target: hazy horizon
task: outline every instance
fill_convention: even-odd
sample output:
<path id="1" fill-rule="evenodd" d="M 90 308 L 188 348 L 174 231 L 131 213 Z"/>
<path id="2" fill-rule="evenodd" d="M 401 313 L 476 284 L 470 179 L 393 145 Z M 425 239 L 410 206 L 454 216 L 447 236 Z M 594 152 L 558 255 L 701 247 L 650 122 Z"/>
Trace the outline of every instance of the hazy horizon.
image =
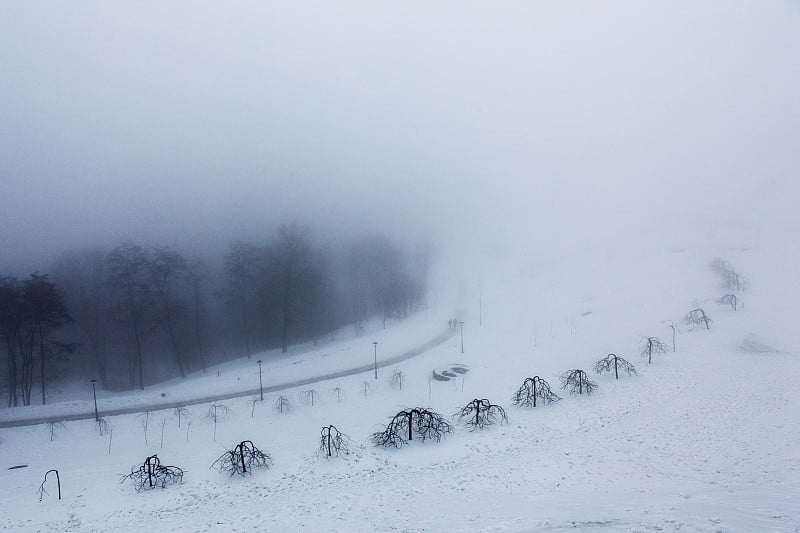
<path id="1" fill-rule="evenodd" d="M 481 253 L 523 245 L 554 252 L 611 242 L 636 243 L 658 236 L 673 245 L 697 232 L 712 240 L 726 228 L 770 234 L 774 226 L 798 227 L 792 204 L 800 189 L 795 177 L 800 157 L 800 65 L 792 53 L 800 48 L 800 9 L 789 1 L 674 3 L 624 1 L 603 4 L 543 2 L 400 4 L 360 2 L 328 3 L 184 3 L 171 4 L 6 2 L 0 10 L 0 156 L 3 184 L 0 229 L 3 245 L 0 274 L 44 270 L 61 250 L 133 240 L 194 250 L 223 250 L 231 241 L 266 239 L 281 222 L 307 223 L 331 239 L 381 231 L 407 243 L 424 240 Z"/>

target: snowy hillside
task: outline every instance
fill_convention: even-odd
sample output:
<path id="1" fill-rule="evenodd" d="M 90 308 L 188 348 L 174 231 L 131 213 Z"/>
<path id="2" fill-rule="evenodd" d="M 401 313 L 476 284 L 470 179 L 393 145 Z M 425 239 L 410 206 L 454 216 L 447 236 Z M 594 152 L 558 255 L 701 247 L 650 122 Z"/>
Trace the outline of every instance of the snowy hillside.
<path id="1" fill-rule="evenodd" d="M 592 260 L 566 259 L 553 264 L 510 264 L 482 280 L 482 327 L 479 322 L 477 281 L 464 294 L 464 355 L 457 334 L 438 347 L 391 368 L 380 369 L 377 382 L 370 372 L 281 392 L 293 406 L 287 415 L 275 411 L 276 393 L 262 403 L 246 398 L 224 401 L 231 414 L 216 424 L 203 418 L 209 405 L 192 406 L 179 427 L 172 411 L 150 413 L 145 436 L 142 415 L 108 417 L 109 429 L 100 437 L 94 421 L 71 422 L 51 428 L 46 425 L 1 430 L 0 528 L 16 531 L 303 531 L 555 531 L 571 529 L 621 531 L 800 531 L 800 388 L 800 342 L 793 333 L 796 301 L 800 298 L 800 249 L 794 244 L 750 250 L 677 250 L 641 255 L 592 256 Z M 456 430 L 440 442 L 416 442 L 397 450 L 372 447 L 367 440 L 400 409 L 427 406 L 449 417 Z M 208 468 L 224 450 L 247 438 L 272 455 L 274 466 L 241 479 Z M 119 477 L 154 452 L 164 463 L 185 468 L 184 483 L 138 493 Z M 486 398 L 505 407 L 510 423 L 471 433 L 450 416 L 473 398 Z M 439 308 L 393 329 L 405 335 L 397 350 L 423 342 L 445 325 L 458 303 L 442 297 Z M 537 375 L 548 381 L 563 400 L 536 409 L 511 406 L 510 398 L 525 378 Z M 729 261 L 747 280 L 738 312 L 716 302 L 726 291 L 708 264 L 717 256 Z M 328 460 L 316 456 L 321 427 L 334 423 L 358 445 L 350 457 Z M 586 369 L 598 386 L 591 396 L 569 394 L 559 388 L 559 374 L 573 368 Z M 592 364 L 612 351 L 637 365 L 638 377 L 595 375 Z M 659 336 L 670 348 L 648 364 L 639 354 L 645 336 Z M 713 320 L 710 330 L 680 323 L 685 312 L 701 306 Z M 174 385 L 169 394 L 198 395 L 212 386 L 202 378 Z M 52 474 L 41 504 L 36 493 L 46 470 L 59 469 L 63 499 L 58 502 Z M 458 363 L 470 369 L 445 382 L 431 379 Z M 338 351 L 363 350 L 364 339 L 341 340 Z M 403 371 L 403 390 L 388 386 L 393 370 Z M 668 320 L 680 327 L 673 354 Z M 313 406 L 303 401 L 312 387 L 316 392 Z M 329 371 L 331 362 L 319 363 L 313 368 Z"/>

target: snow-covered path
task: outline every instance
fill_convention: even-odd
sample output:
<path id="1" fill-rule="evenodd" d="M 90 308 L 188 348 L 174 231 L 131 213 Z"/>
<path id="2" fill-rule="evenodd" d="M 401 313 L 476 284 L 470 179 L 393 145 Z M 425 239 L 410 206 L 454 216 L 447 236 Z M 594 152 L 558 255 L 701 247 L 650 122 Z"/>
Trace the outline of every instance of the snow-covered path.
<path id="1" fill-rule="evenodd" d="M 218 394 L 196 396 L 174 401 L 152 401 L 144 403 L 137 403 L 133 406 L 105 408 L 99 413 L 101 417 L 141 413 L 145 411 L 156 411 L 173 409 L 179 407 L 186 407 L 202 404 L 255 396 L 262 391 L 258 388 Z M 376 365 L 362 365 L 351 368 L 317 375 L 302 379 L 297 379 L 263 387 L 263 393 L 268 394 L 349 376 L 372 372 Z M 7 428 L 29 426 L 50 423 L 94 419 L 95 415 L 93 411 L 84 411 L 80 412 L 48 415 L 25 418 L 15 418 L 8 420 L 0 420 L 0 428 Z M 412 349 L 397 355 L 382 359 L 376 363 L 378 369 L 392 366 L 417 356 L 441 344 L 454 335 L 455 331 L 447 330 L 432 339 Z"/>

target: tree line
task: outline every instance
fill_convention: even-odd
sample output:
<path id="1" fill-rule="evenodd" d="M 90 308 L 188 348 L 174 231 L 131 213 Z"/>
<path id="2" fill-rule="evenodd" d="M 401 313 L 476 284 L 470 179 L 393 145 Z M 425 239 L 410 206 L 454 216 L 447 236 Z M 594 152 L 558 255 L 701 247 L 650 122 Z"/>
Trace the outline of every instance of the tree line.
<path id="1" fill-rule="evenodd" d="M 34 382 L 38 380 L 44 405 L 48 383 L 61 379 L 94 377 L 104 389 L 128 390 L 206 369 L 209 365 L 264 350 L 280 348 L 285 353 L 293 343 L 315 342 L 324 337 L 333 340 L 341 329 L 351 327 L 357 336 L 362 333 L 367 320 L 377 317 L 385 327 L 388 319 L 404 317 L 423 306 L 431 253 L 423 246 L 410 253 L 383 236 L 372 236 L 334 247 L 315 241 L 307 228 L 292 224 L 280 226 L 268 243 L 239 242 L 231 244 L 223 258 L 189 257 L 167 246 L 148 247 L 128 241 L 111 249 L 95 248 L 67 251 L 56 259 L 49 274 L 35 273 L 22 282 L 12 277 L 0 277 L 0 358 L 5 359 L 5 385 L 9 406 L 30 405 Z"/>

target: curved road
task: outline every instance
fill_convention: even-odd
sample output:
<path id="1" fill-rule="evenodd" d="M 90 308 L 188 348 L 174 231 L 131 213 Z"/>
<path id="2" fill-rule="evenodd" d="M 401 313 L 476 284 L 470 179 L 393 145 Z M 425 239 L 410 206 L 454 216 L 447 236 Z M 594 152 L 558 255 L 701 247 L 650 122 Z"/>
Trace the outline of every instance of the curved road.
<path id="1" fill-rule="evenodd" d="M 250 396 L 258 394 L 260 389 L 256 388 L 237 392 L 213 395 L 182 401 L 168 401 L 100 411 L 100 416 L 111 416 L 169 409 L 181 406 L 188 406 Z M 322 381 L 368 372 L 374 370 L 374 365 L 363 365 L 357 367 L 309 378 L 284 383 L 263 388 L 264 393 L 268 393 L 301 386 Z M 0 421 L 0 428 L 10 428 L 56 422 L 82 420 L 94 418 L 94 410 L 88 412 L 54 416 L 45 416 L 23 419 Z M 455 334 L 453 330 L 448 330 L 431 340 L 417 347 L 398 355 L 385 359 L 377 364 L 380 369 L 415 357 L 443 343 Z"/>

